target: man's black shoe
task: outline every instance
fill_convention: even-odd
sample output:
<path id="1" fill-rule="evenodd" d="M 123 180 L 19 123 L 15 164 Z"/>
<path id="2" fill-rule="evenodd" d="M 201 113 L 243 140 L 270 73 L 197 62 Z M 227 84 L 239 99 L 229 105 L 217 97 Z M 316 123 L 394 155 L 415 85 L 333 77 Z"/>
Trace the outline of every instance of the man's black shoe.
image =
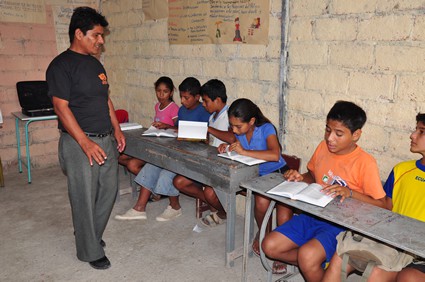
<path id="1" fill-rule="evenodd" d="M 111 264 L 109 260 L 106 256 L 103 257 L 97 260 L 90 262 L 89 261 L 90 266 L 96 269 L 101 269 L 99 270 L 108 269 L 111 265 Z"/>

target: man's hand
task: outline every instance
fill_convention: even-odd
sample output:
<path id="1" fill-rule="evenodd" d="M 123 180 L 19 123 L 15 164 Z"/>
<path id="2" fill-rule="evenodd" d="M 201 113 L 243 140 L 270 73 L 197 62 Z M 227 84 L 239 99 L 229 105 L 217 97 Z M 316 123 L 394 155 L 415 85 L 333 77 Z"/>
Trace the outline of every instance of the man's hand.
<path id="1" fill-rule="evenodd" d="M 119 131 L 115 131 L 114 135 L 117 142 L 117 149 L 121 154 L 124 151 L 126 144 L 125 136 L 123 134 L 121 130 L 117 130 Z"/>
<path id="2" fill-rule="evenodd" d="M 99 165 L 103 165 L 107 157 L 106 153 L 104 151 L 99 145 L 88 138 L 87 138 L 82 142 L 81 141 L 80 145 L 85 154 L 87 155 L 90 165 L 93 166 L 93 162 L 95 162 L 99 164 Z"/>

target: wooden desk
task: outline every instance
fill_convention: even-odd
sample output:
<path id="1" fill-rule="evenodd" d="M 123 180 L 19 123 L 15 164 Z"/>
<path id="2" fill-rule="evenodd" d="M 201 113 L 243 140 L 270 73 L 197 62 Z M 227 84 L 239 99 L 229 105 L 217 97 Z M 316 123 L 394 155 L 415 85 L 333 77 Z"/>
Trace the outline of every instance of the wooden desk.
<path id="1" fill-rule="evenodd" d="M 250 239 L 247 234 L 247 228 L 249 229 L 252 222 L 250 215 L 252 191 L 264 195 L 265 195 L 273 200 L 271 205 L 267 213 L 270 214 L 275 202 L 280 202 L 318 217 L 337 224 L 406 251 L 419 256 L 425 258 L 425 222 L 406 217 L 378 207 L 353 199 L 346 199 L 342 204 L 336 198 L 324 208 L 278 196 L 270 195 L 265 192 L 279 184 L 283 179 L 281 175 L 273 173 L 265 176 L 242 182 L 240 187 L 247 188 L 245 227 L 243 259 L 243 281 L 246 281 L 246 268 Z M 269 279 L 271 279 L 271 273 L 269 273 Z"/>
<path id="2" fill-rule="evenodd" d="M 25 138 L 26 152 L 26 163 L 23 164 L 27 167 L 28 177 L 28 182 L 30 185 L 32 180 L 31 177 L 31 160 L 29 146 L 29 134 L 28 129 L 29 125 L 33 122 L 49 120 L 53 120 L 57 119 L 57 115 L 42 116 L 34 117 L 30 117 L 25 115 L 21 112 L 11 112 L 15 117 L 15 127 L 17 144 L 18 160 L 18 164 L 19 172 L 22 173 L 22 162 L 20 144 L 20 139 L 19 122 L 25 122 L 24 129 Z"/>
<path id="3" fill-rule="evenodd" d="M 226 196 L 226 200 L 222 203 L 227 212 L 226 235 L 226 253 L 225 260 L 226 266 L 233 266 L 234 259 L 242 255 L 235 250 L 235 230 L 236 208 L 236 192 L 240 190 L 240 182 L 258 176 L 258 166 L 249 166 L 222 158 L 217 156 L 217 148 L 208 145 L 202 142 L 197 142 L 179 141 L 174 138 L 159 137 L 146 137 L 141 135 L 143 130 L 124 131 L 127 145 L 124 153 L 131 156 L 142 159 L 157 166 L 161 167 L 213 187 L 224 192 Z"/>

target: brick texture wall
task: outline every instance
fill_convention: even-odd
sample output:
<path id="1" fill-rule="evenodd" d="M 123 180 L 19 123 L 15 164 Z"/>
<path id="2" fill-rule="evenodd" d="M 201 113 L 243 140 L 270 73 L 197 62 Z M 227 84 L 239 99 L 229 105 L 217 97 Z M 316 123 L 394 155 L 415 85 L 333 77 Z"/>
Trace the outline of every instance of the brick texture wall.
<path id="1" fill-rule="evenodd" d="M 112 93 L 116 106 L 128 109 L 132 120 L 148 125 L 152 119 L 155 100 L 153 82 L 161 75 L 169 75 L 177 85 L 187 76 L 195 76 L 203 83 L 212 78 L 222 79 L 228 88 L 229 102 L 241 96 L 254 100 L 271 120 L 278 126 L 279 115 L 284 115 L 284 133 L 282 143 L 286 152 L 300 156 L 303 161 L 303 171 L 314 149 L 323 137 L 327 112 L 336 101 L 342 99 L 356 102 L 366 110 L 369 117 L 359 144 L 377 158 L 381 171 L 381 177 L 385 179 L 393 165 L 402 160 L 418 157 L 409 153 L 409 132 L 415 126 L 415 114 L 422 110 L 425 96 L 420 92 L 424 85 L 425 21 L 423 1 L 352 0 L 288 0 L 288 9 L 287 76 L 284 94 L 287 112 L 278 112 L 282 6 L 283 1 L 271 0 L 269 44 L 267 46 L 255 45 L 169 45 L 167 39 L 167 20 L 144 21 L 140 1 L 102 0 L 102 9 L 109 19 L 112 31 L 107 40 L 105 63 L 110 76 Z"/>
<path id="2" fill-rule="evenodd" d="M 354 101 L 364 108 L 369 116 L 359 144 L 377 159 L 382 179 L 386 179 L 392 167 L 399 161 L 420 157 L 409 152 L 410 143 L 409 136 L 415 125 L 415 116 L 420 111 L 425 112 L 424 100 L 425 38 L 425 6 L 423 1 L 395 1 L 377 0 L 371 1 L 331 0 L 327 1 L 299 0 L 289 0 L 289 45 L 287 99 L 288 115 L 284 140 L 287 150 L 301 156 L 305 165 L 317 144 L 323 137 L 326 114 L 335 101 L 341 99 Z"/>
<path id="3" fill-rule="evenodd" d="M 167 19 L 144 21 L 142 9 L 142 1 L 120 0 L 102 1 L 102 10 L 107 17 L 111 27 L 111 33 L 106 39 L 106 51 L 104 59 L 111 87 L 111 93 L 115 106 L 127 109 L 130 114 L 130 119 L 147 126 L 152 122 L 156 100 L 153 83 L 161 76 L 165 75 L 171 77 L 177 87 L 187 76 L 194 76 L 204 83 L 210 79 L 217 78 L 225 83 L 230 103 L 237 98 L 246 97 L 251 99 L 258 104 L 270 119 L 277 125 L 279 120 L 278 102 L 279 84 L 280 36 L 280 16 L 281 5 L 280 1 L 272 1 L 270 16 L 269 45 L 259 45 L 169 45 L 167 33 Z M 175 91 L 174 96 L 176 102 L 180 103 L 179 93 Z"/>
<path id="4" fill-rule="evenodd" d="M 364 108 L 369 116 L 359 144 L 377 158 L 381 171 L 381 177 L 385 179 L 393 165 L 402 160 L 419 157 L 409 153 L 409 134 L 415 123 L 414 119 L 417 112 L 424 111 L 425 95 L 420 91 L 424 88 L 425 52 L 425 6 L 422 0 L 397 1 L 379 0 L 289 0 L 287 25 L 288 29 L 285 99 L 286 112 L 279 112 L 281 41 L 282 0 L 270 0 L 269 45 L 169 45 L 167 38 L 167 20 L 144 21 L 141 0 L 103 0 L 100 7 L 110 23 L 111 32 L 106 39 L 106 51 L 103 57 L 111 87 L 111 95 L 116 107 L 129 110 L 131 120 L 147 125 L 151 122 L 154 111 L 153 106 L 156 100 L 152 83 L 160 76 L 169 75 L 177 86 L 186 76 L 195 76 L 203 83 L 212 78 L 222 79 L 228 88 L 229 103 L 242 96 L 254 100 L 277 127 L 280 115 L 285 119 L 282 143 L 286 152 L 300 156 L 303 160 L 303 170 L 314 149 L 323 137 L 326 114 L 335 101 L 342 99 L 354 101 Z M 44 79 L 45 68 L 56 54 L 55 39 L 51 12 L 48 7 L 46 24 L 0 23 L 0 102 L 5 121 L 0 133 L 0 152 L 5 170 L 16 169 L 16 146 L 14 123 L 10 113 L 20 110 L 16 96 L 15 83 L 20 80 Z M 31 152 L 34 166 L 47 166 L 57 164 L 57 134 L 55 121 L 36 123 L 30 126 Z M 178 91 L 174 99 L 179 102 Z"/>
<path id="5" fill-rule="evenodd" d="M 44 80 L 46 68 L 50 62 L 57 54 L 55 40 L 55 32 L 53 26 L 53 20 L 51 10 L 47 8 L 46 24 L 29 24 L 5 22 L 0 22 L 0 105 L 4 122 L 3 126 L 0 130 L 0 154 L 5 173 L 12 169 L 17 169 L 17 145 L 15 131 L 15 120 L 11 113 L 20 110 L 16 89 L 16 82 L 26 80 Z M 31 157 L 33 167 L 47 167 L 57 164 L 57 143 L 59 135 L 57 129 L 57 121 L 42 121 L 33 123 L 29 127 L 29 137 Z M 21 150 L 25 156 L 25 149 L 23 129 L 23 123 L 20 124 Z"/>

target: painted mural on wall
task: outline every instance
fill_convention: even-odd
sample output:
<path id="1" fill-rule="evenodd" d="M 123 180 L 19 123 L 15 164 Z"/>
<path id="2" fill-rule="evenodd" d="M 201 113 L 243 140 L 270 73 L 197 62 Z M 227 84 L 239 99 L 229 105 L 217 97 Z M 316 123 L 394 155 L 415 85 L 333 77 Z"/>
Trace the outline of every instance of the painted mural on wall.
<path id="1" fill-rule="evenodd" d="M 170 44 L 244 44 L 268 44 L 269 8 L 269 0 L 169 0 L 168 38 Z"/>

